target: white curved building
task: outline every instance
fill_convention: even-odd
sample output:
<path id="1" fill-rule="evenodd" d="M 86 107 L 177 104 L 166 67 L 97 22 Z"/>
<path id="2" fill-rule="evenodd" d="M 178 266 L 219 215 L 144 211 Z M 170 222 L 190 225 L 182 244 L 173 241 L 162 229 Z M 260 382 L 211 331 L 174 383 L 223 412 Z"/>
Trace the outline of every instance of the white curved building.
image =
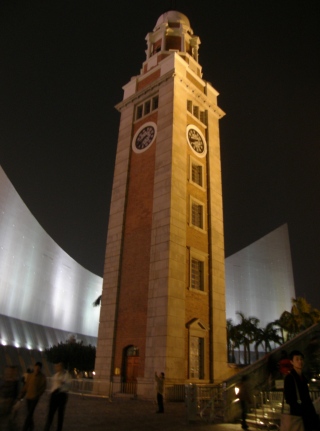
<path id="1" fill-rule="evenodd" d="M 0 326 L 0 344 L 40 350 L 69 338 L 71 334 L 86 344 L 96 345 L 100 308 L 92 306 L 93 301 L 101 294 L 102 286 L 102 278 L 93 274 L 81 266 L 58 246 L 44 230 L 30 212 L 0 166 Z"/>

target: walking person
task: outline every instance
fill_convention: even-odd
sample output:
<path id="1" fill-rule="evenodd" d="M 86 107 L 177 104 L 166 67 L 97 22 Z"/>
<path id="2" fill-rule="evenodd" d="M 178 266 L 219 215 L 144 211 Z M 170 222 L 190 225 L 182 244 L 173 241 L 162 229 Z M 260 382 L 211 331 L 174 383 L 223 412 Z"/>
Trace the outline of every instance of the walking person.
<path id="1" fill-rule="evenodd" d="M 42 366 L 42 362 L 37 362 L 34 367 L 34 371 L 30 374 L 24 386 L 21 391 L 19 398 L 21 399 L 25 397 L 26 401 L 27 409 L 27 416 L 23 427 L 23 431 L 32 431 L 34 428 L 34 424 L 33 415 L 37 405 L 40 398 L 43 394 L 46 388 L 46 379 L 45 375 L 41 372 Z"/>
<path id="2" fill-rule="evenodd" d="M 290 414 L 296 416 L 301 416 L 304 424 L 305 431 L 318 430 L 320 429 L 319 424 L 319 419 L 317 415 L 309 393 L 308 382 L 302 372 L 304 364 L 304 356 L 299 350 L 295 350 L 290 353 L 289 358 L 293 367 L 289 374 L 286 375 L 284 382 L 284 397 L 287 403 L 290 407 Z"/>
<path id="3" fill-rule="evenodd" d="M 158 409 L 157 413 L 164 413 L 164 404 L 163 400 L 164 394 L 164 385 L 165 375 L 162 371 L 160 374 L 160 376 L 159 377 L 155 371 L 156 390 L 157 392 L 157 397 Z"/>
<path id="4" fill-rule="evenodd" d="M 248 376 L 243 376 L 240 383 L 239 393 L 239 397 L 241 406 L 242 413 L 241 418 L 241 428 L 245 430 L 249 428 L 247 422 L 246 422 L 248 411 L 248 406 L 251 402 L 251 396 L 249 390 L 248 380 Z"/>
<path id="5" fill-rule="evenodd" d="M 58 362 L 60 363 L 55 364 L 55 368 L 56 372 L 53 377 L 52 382 L 51 394 L 49 404 L 49 408 L 48 415 L 45 427 L 45 431 L 49 431 L 54 418 L 55 413 L 58 409 L 58 414 L 57 431 L 62 431 L 65 409 L 68 398 L 68 394 L 71 384 L 71 377 L 68 371 L 64 367 L 63 362 Z"/>

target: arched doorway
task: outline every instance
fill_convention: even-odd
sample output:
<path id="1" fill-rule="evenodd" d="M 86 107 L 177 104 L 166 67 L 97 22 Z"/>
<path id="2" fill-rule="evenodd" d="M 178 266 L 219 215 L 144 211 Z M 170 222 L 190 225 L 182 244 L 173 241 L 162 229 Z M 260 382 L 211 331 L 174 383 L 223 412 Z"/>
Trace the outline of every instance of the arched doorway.
<path id="1" fill-rule="evenodd" d="M 139 353 L 139 349 L 135 346 L 129 346 L 125 349 L 124 356 L 125 361 L 124 386 L 124 393 L 131 393 L 135 394 L 137 386 L 137 380 L 139 369 L 140 360 Z"/>

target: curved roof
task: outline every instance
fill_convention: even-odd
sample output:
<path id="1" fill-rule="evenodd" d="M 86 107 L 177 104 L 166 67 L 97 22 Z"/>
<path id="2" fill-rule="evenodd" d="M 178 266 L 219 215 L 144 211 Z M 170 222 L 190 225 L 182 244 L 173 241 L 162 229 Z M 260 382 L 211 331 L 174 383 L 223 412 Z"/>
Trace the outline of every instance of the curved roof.
<path id="1" fill-rule="evenodd" d="M 188 18 L 182 13 L 177 11 L 168 11 L 163 14 L 158 18 L 154 31 L 158 28 L 159 28 L 161 24 L 171 22 L 178 22 L 183 24 L 186 26 L 190 27 L 190 22 Z"/>

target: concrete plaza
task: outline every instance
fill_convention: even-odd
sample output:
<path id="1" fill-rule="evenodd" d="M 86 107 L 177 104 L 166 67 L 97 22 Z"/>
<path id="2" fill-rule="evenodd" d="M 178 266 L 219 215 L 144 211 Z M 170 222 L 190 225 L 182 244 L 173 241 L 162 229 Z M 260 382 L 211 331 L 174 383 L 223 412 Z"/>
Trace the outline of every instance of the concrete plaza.
<path id="1" fill-rule="evenodd" d="M 63 431 L 79 431 L 83 430 L 102 431 L 193 431 L 237 431 L 241 430 L 240 424 L 208 424 L 199 419 L 192 422 L 188 421 L 186 408 L 184 402 L 169 402 L 165 404 L 165 414 L 156 414 L 157 406 L 155 402 L 136 399 L 132 399 L 114 398 L 111 403 L 108 399 L 70 394 L 66 410 Z M 41 399 L 38 405 L 34 416 L 35 422 L 35 426 L 34 431 L 43 431 L 45 423 L 50 394 L 46 392 Z M 9 430 L 21 431 L 26 412 L 26 407 L 23 401 L 16 417 L 15 426 Z M 6 431 L 6 425 L 2 422 L 0 427 L 2 431 Z M 52 427 L 52 431 L 56 430 L 56 421 Z"/>

